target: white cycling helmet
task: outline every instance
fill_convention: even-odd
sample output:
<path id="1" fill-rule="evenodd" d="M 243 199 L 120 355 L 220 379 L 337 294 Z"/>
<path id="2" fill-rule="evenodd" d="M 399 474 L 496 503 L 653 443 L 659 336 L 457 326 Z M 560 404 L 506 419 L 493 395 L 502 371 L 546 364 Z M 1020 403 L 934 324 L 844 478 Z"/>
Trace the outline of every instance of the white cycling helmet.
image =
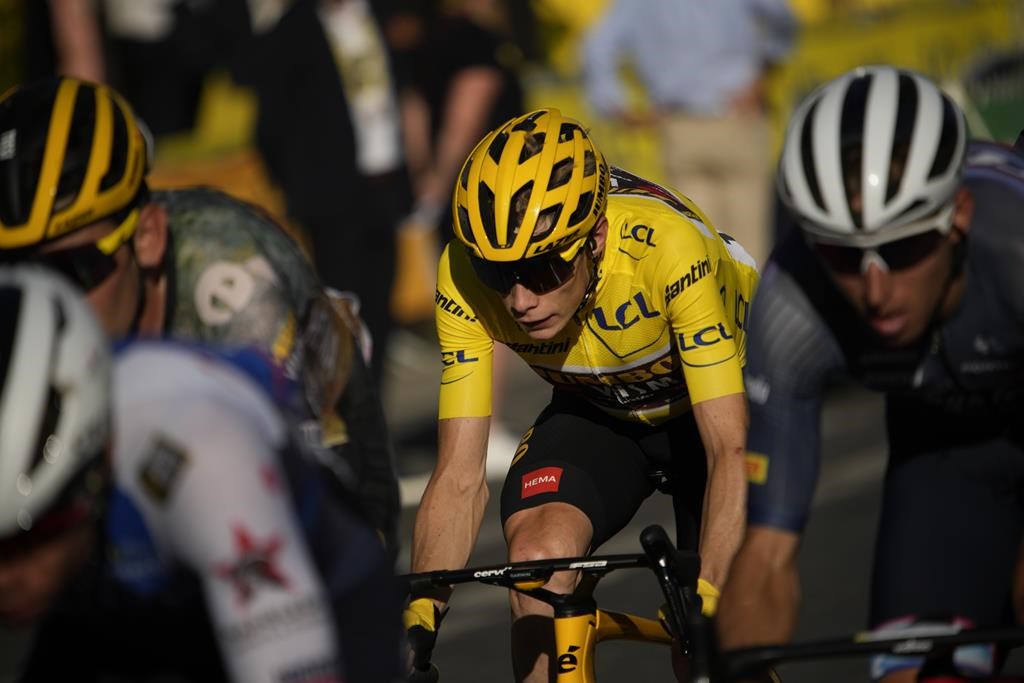
<path id="1" fill-rule="evenodd" d="M 110 431 L 110 354 L 107 340 L 82 295 L 69 283 L 53 272 L 34 266 L 0 267 L 0 538 L 7 538 L 44 526 L 47 513 L 61 511 L 64 504 L 94 503 L 101 499 L 105 483 L 104 451 Z"/>
<path id="2" fill-rule="evenodd" d="M 930 80 L 912 71 L 888 66 L 866 66 L 855 69 L 818 88 L 801 103 L 793 115 L 788 128 L 777 175 L 780 196 L 810 237 L 835 243 L 869 247 L 936 228 L 948 230 L 952 220 L 951 202 L 960 182 L 966 145 L 966 126 L 960 108 Z M 937 222 L 931 217 L 942 214 Z"/>

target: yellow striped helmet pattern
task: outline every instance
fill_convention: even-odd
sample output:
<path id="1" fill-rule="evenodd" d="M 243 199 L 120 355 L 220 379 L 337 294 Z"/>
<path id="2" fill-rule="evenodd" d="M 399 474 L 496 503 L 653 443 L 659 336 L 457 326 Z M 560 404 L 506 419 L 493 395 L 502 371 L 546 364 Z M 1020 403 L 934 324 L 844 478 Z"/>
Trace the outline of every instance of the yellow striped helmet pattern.
<path id="1" fill-rule="evenodd" d="M 116 214 L 134 203 L 142 186 L 147 166 L 147 142 L 130 107 L 121 96 L 108 87 L 68 77 L 60 77 L 13 88 L 0 99 L 0 249 L 18 249 L 52 241 L 80 228 Z"/>

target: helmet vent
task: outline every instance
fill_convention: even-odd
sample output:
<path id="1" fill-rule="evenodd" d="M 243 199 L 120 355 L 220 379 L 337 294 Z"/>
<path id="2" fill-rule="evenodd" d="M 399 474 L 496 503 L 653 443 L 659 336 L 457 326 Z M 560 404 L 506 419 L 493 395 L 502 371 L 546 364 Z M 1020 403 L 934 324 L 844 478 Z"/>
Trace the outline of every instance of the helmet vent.
<path id="1" fill-rule="evenodd" d="M 528 137 L 525 141 L 520 153 L 519 162 L 521 164 L 539 153 L 544 145 L 545 137 L 545 133 L 537 133 Z"/>
<path id="2" fill-rule="evenodd" d="M 32 452 L 32 461 L 28 472 L 34 472 L 46 453 L 47 443 L 56 430 L 58 420 L 61 414 L 62 403 L 61 396 L 54 386 L 54 379 L 51 375 L 48 382 L 45 412 L 40 425 L 34 450 Z M 66 314 L 59 298 L 55 297 L 51 301 L 54 316 L 53 333 L 50 339 L 51 344 L 50 353 L 51 359 L 47 365 L 52 371 L 59 366 L 57 357 L 60 352 L 60 344 L 67 321 Z"/>
<path id="3" fill-rule="evenodd" d="M 919 96 L 916 81 L 906 74 L 901 73 L 898 79 L 899 89 L 896 121 L 894 127 L 892 148 L 890 153 L 889 176 L 887 183 L 886 202 L 890 201 L 898 194 L 908 159 L 918 107 Z"/>
<path id="4" fill-rule="evenodd" d="M 535 232 L 531 237 L 531 242 L 536 242 L 546 237 L 551 233 L 558 222 L 563 208 L 563 204 L 559 204 L 549 207 L 541 211 L 537 219 Z"/>
<path id="5" fill-rule="evenodd" d="M 469 177 L 471 169 L 471 164 L 468 163 L 464 165 L 460 180 L 461 185 L 464 190 L 468 190 L 469 184 Z"/>
<path id="6" fill-rule="evenodd" d="M 542 116 L 548 113 L 547 110 L 539 110 L 530 114 L 511 129 L 513 131 L 524 131 L 529 132 L 535 130 L 536 126 L 536 120 Z"/>
<path id="7" fill-rule="evenodd" d="M 863 141 L 866 122 L 867 98 L 874 77 L 871 73 L 852 79 L 844 98 L 840 121 L 840 139 L 846 141 Z M 862 210 L 853 208 L 852 201 L 853 195 L 861 193 L 861 179 L 863 164 L 861 145 L 846 144 L 840 147 L 840 165 L 848 182 L 846 192 L 847 203 L 854 226 L 859 227 L 863 226 Z"/>
<path id="8" fill-rule="evenodd" d="M 936 151 L 936 155 L 928 176 L 930 180 L 948 172 L 952 160 L 958 145 L 960 136 L 957 116 L 948 100 L 943 98 L 943 111 L 942 130 L 940 143 Z"/>
<path id="9" fill-rule="evenodd" d="M 481 183 L 478 190 L 479 211 L 486 237 L 490 244 L 497 244 L 497 239 L 495 219 L 495 198 L 493 192 L 485 184 Z"/>
<path id="10" fill-rule="evenodd" d="M 568 219 L 569 226 L 574 226 L 586 218 L 593 206 L 594 196 L 594 192 L 588 192 L 581 195 L 578 205 Z"/>
<path id="11" fill-rule="evenodd" d="M 93 149 L 93 142 L 96 120 L 96 107 L 95 94 L 92 88 L 79 88 L 65 151 L 63 165 L 55 199 L 54 209 L 58 209 L 71 204 L 77 197 L 82 187 Z"/>
<path id="12" fill-rule="evenodd" d="M 573 159 L 570 157 L 561 160 L 555 164 L 552 169 L 547 187 L 549 191 L 565 185 L 568 183 L 572 175 Z"/>
<path id="13" fill-rule="evenodd" d="M 529 181 L 513 195 L 509 207 L 509 213 L 508 226 L 510 234 L 510 243 L 518 233 L 521 227 L 521 224 L 527 210 L 534 185 L 533 181 Z"/>
<path id="14" fill-rule="evenodd" d="M 804 170 L 804 176 L 807 180 L 808 188 L 817 207 L 823 211 L 826 210 L 817 177 L 817 170 L 815 166 L 813 150 L 813 130 L 817 111 L 818 101 L 816 100 L 809 109 L 801 132 L 801 157 Z"/>
<path id="15" fill-rule="evenodd" d="M 120 181 L 128 170 L 127 156 L 128 150 L 128 140 L 127 125 L 120 107 L 115 102 L 112 108 L 113 129 L 110 165 L 107 172 L 101 182 L 100 188 L 104 190 L 108 189 Z"/>
<path id="16" fill-rule="evenodd" d="M 596 159 L 594 153 L 588 150 L 584 153 L 584 177 L 588 177 L 596 172 Z"/>
<path id="17" fill-rule="evenodd" d="M 458 226 L 463 239 L 468 243 L 475 244 L 475 238 L 473 232 L 470 227 L 470 220 L 468 210 L 464 207 L 460 205 L 458 208 Z"/>
<path id="18" fill-rule="evenodd" d="M 42 422 L 40 425 L 34 450 L 32 452 L 32 460 L 28 472 L 34 473 L 46 455 L 48 448 L 55 448 L 47 442 L 54 436 L 59 418 L 61 414 L 62 404 L 61 396 L 52 384 L 49 385 L 46 406 Z M 55 455 L 51 454 L 47 461 L 60 456 L 59 452 Z M 55 446 L 59 449 L 67 444 Z"/>
<path id="19" fill-rule="evenodd" d="M 8 368 L 12 355 L 14 342 L 17 331 L 17 325 L 0 326 L 0 389 L 6 386 Z M 20 310 L 22 303 L 22 296 L 20 290 L 10 286 L 0 288 L 0 311 L 4 320 L 17 321 L 20 317 Z"/>
<path id="20" fill-rule="evenodd" d="M 567 142 L 573 139 L 577 130 L 582 130 L 577 126 L 570 123 L 564 123 L 560 125 L 559 136 L 559 142 Z"/>
<path id="21" fill-rule="evenodd" d="M 502 132 L 501 134 L 497 135 L 491 143 L 488 149 L 488 154 L 495 163 L 500 163 L 501 155 L 507 142 L 509 137 L 507 133 Z"/>

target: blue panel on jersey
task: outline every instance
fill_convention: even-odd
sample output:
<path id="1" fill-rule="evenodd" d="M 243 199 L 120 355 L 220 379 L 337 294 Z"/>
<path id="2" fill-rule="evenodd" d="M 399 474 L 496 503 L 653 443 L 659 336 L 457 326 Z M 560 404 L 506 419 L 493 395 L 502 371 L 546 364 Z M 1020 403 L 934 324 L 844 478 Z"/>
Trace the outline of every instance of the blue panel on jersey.
<path id="1" fill-rule="evenodd" d="M 152 596 L 165 590 L 170 581 L 170 572 L 161 559 L 143 516 L 129 496 L 116 488 L 111 498 L 107 519 L 107 530 L 109 542 L 108 561 L 113 579 L 120 585 L 141 596 Z"/>

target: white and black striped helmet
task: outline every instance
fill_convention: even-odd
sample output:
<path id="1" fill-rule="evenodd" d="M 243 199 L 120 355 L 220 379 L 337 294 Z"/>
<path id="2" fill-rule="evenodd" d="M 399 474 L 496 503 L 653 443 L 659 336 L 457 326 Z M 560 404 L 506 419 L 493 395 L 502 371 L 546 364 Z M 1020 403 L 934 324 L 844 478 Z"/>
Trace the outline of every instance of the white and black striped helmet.
<path id="1" fill-rule="evenodd" d="M 83 295 L 61 277 L 38 266 L 0 267 L 0 539 L 31 531 L 49 513 L 67 504 L 96 503 L 104 488 L 104 452 L 110 433 L 110 354 L 107 340 Z"/>
<path id="2" fill-rule="evenodd" d="M 966 146 L 966 129 L 963 114 L 954 102 L 926 77 L 908 70 L 886 66 L 865 66 L 853 70 L 818 88 L 801 103 L 791 118 L 780 161 L 778 181 L 780 196 L 808 234 L 820 239 L 859 246 L 871 246 L 934 228 L 935 224 L 925 220 L 949 205 L 960 183 Z"/>

